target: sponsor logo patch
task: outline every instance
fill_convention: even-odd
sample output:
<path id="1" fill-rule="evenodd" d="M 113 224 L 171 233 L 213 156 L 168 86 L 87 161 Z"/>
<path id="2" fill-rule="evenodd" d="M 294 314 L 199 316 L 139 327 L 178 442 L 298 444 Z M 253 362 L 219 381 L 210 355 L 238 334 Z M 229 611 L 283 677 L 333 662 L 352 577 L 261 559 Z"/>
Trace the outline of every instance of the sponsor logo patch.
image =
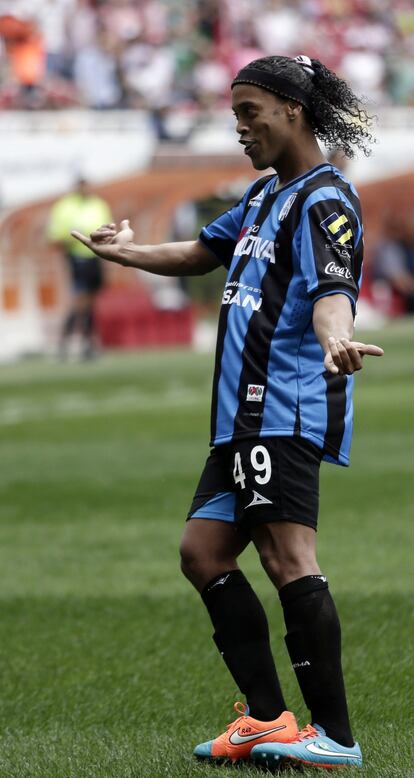
<path id="1" fill-rule="evenodd" d="M 346 248 L 342 248 L 342 247 L 335 243 L 325 243 L 325 250 L 332 251 L 330 250 L 334 249 L 340 260 L 349 261 L 351 260 L 351 255 L 350 251 Z"/>
<path id="2" fill-rule="evenodd" d="M 250 256 L 255 259 L 262 260 L 269 260 L 273 265 L 275 262 L 275 250 L 274 241 L 260 237 L 254 233 L 259 232 L 260 227 L 254 224 L 242 230 L 234 251 L 234 256 Z"/>
<path id="3" fill-rule="evenodd" d="M 339 265 L 336 265 L 334 261 L 330 261 L 325 267 L 325 273 L 329 275 L 334 275 L 340 277 L 344 279 L 352 279 L 352 275 L 350 271 L 346 268 Z"/>
<path id="4" fill-rule="evenodd" d="M 238 290 L 234 292 L 232 288 L 226 288 L 223 294 L 222 301 L 222 305 L 235 305 L 242 308 L 250 308 L 254 311 L 259 311 L 262 304 L 262 298 L 254 295 L 256 294 L 249 293 L 244 290 Z"/>
<path id="5" fill-rule="evenodd" d="M 257 385 L 249 384 L 248 386 L 246 400 L 258 402 L 262 402 L 264 393 L 264 385 Z"/>
<path id="6" fill-rule="evenodd" d="M 353 235 L 348 219 L 344 214 L 338 215 L 335 211 L 320 223 L 320 225 L 328 235 L 333 242 L 344 247 L 350 247 L 349 242 Z"/>

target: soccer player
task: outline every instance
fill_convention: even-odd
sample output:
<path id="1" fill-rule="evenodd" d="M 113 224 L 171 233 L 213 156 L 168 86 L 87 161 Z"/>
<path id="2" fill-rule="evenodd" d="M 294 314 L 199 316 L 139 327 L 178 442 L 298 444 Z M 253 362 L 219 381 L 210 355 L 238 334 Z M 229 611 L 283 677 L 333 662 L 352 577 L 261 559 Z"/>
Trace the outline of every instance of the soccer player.
<path id="1" fill-rule="evenodd" d="M 351 733 L 342 671 L 340 626 L 335 606 L 316 557 L 319 467 L 322 459 L 347 466 L 352 432 L 352 374 L 362 368 L 364 355 L 382 356 L 382 348 L 353 341 L 353 322 L 360 281 L 363 246 L 361 215 L 357 193 L 341 172 L 326 161 L 317 142 L 318 138 L 352 157 L 354 145 L 368 152 L 369 118 L 348 86 L 320 62 L 301 55 L 293 59 L 273 55 L 255 61 L 240 71 L 232 83 L 232 101 L 240 141 L 256 170 L 272 168 L 277 172 L 252 183 L 239 203 L 204 228 L 196 241 L 150 246 L 137 246 L 127 222 L 103 226 L 88 238 L 78 233 L 73 235 L 107 260 L 165 275 L 208 273 L 223 263 L 228 269 L 219 323 L 211 417 L 211 450 L 192 504 L 181 547 L 183 572 L 201 594 L 214 626 L 214 640 L 247 704 L 235 704 L 239 715 L 223 734 L 196 747 L 194 754 L 201 759 L 261 759 L 335 767 L 362 764 L 361 752 Z M 238 557 L 250 541 L 255 545 L 264 568 L 279 594 L 285 620 L 287 649 L 313 723 L 300 732 L 283 696 L 270 646 L 268 624 L 263 607 L 238 565 Z"/>

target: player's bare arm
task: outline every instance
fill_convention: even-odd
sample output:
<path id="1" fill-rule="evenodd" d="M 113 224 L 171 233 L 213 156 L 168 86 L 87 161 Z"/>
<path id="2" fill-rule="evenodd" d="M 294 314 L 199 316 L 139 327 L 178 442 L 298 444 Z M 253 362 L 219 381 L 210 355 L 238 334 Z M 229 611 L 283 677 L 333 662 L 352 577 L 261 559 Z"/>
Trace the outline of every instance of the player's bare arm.
<path id="1" fill-rule="evenodd" d="M 99 228 L 88 237 L 77 231 L 72 231 L 72 235 L 103 259 L 127 266 L 166 276 L 178 276 L 201 275 L 210 272 L 220 266 L 220 262 L 211 251 L 198 240 L 151 245 L 137 245 L 134 241 L 134 234 L 127 220 L 122 220 L 119 231 L 115 224 L 106 224 Z"/>
<path id="2" fill-rule="evenodd" d="M 324 365 L 327 370 L 334 374 L 349 375 L 363 368 L 363 355 L 382 356 L 384 352 L 382 348 L 372 344 L 366 344 L 352 340 L 354 329 L 353 315 L 350 300 L 345 294 L 334 294 L 316 300 L 313 311 L 313 324 L 316 335 L 325 353 Z"/>

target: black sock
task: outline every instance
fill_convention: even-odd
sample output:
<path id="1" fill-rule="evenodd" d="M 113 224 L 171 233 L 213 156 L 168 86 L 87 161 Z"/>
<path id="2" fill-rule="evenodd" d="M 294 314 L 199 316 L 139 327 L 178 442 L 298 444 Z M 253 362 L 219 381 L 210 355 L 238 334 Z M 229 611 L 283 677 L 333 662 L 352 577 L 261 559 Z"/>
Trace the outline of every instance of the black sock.
<path id="1" fill-rule="evenodd" d="M 92 309 L 88 309 L 81 312 L 79 316 L 80 327 L 81 331 L 85 338 L 90 338 L 93 330 L 93 313 Z"/>
<path id="2" fill-rule="evenodd" d="M 64 323 L 62 330 L 62 339 L 69 337 L 74 332 L 77 325 L 78 317 L 78 311 L 71 311 L 67 316 Z"/>
<path id="3" fill-rule="evenodd" d="M 301 578 L 282 587 L 279 594 L 283 608 L 287 632 L 285 639 L 288 650 L 306 705 L 310 709 L 313 723 L 321 724 L 328 736 L 345 746 L 352 746 L 354 742 L 350 727 L 341 662 L 341 630 L 336 608 L 328 589 L 326 578 L 320 575 L 312 575 Z"/>
<path id="4" fill-rule="evenodd" d="M 202 592 L 202 598 L 207 608 L 215 630 L 213 637 L 240 691 L 245 695 L 252 717 L 262 721 L 270 721 L 276 719 L 286 708 L 276 671 L 270 646 L 268 623 L 264 609 L 250 585 L 240 570 L 234 570 L 213 578 Z"/>

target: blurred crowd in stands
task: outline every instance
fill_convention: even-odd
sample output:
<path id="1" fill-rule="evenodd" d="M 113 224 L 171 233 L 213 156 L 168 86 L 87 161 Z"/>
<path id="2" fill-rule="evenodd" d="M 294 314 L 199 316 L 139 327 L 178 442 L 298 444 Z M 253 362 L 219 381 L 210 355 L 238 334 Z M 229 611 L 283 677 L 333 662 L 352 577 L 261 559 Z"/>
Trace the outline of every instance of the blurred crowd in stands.
<path id="1" fill-rule="evenodd" d="M 49 109 L 83 105 L 95 109 L 147 108 L 161 118 L 172 106 L 190 110 L 215 108 L 228 99 L 229 84 L 236 71 L 253 58 L 274 53 L 294 56 L 301 52 L 319 58 L 349 81 L 356 92 L 369 98 L 376 105 L 414 105 L 414 5 L 412 0 L 12 0 L 0 0 L 0 106 L 4 109 Z"/>

